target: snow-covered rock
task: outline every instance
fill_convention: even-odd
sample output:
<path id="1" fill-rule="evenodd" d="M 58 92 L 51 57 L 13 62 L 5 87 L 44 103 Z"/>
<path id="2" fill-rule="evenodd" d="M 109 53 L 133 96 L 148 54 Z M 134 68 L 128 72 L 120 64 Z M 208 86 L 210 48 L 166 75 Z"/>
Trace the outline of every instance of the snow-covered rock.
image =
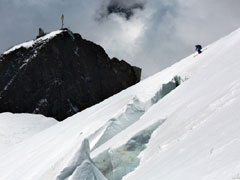
<path id="1" fill-rule="evenodd" d="M 35 44 L 38 43 L 42 43 L 43 41 L 47 41 L 54 37 L 62 32 L 62 30 L 57 30 L 45 35 L 45 36 L 38 38 L 35 40 L 31 40 L 18 45 L 12 47 L 3 53 L 5 55 L 10 53 L 20 48 L 22 48 L 22 47 L 27 49 L 31 47 Z"/>
<path id="2" fill-rule="evenodd" d="M 44 36 L 28 42 L 15 46 L 4 53 L 0 55 L 0 112 L 27 113 L 41 114 L 48 117 L 52 117 L 60 121 L 102 101 L 107 98 L 139 82 L 141 77 L 141 69 L 131 65 L 123 60 L 119 60 L 115 58 L 110 59 L 102 47 L 94 43 L 82 38 L 80 34 L 74 33 L 68 29 L 54 31 Z"/>

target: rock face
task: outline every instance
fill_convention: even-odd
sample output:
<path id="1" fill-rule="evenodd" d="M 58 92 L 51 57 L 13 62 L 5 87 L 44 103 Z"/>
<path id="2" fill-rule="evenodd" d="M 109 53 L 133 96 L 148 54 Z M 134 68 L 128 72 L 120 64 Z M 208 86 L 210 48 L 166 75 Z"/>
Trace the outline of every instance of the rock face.
<path id="1" fill-rule="evenodd" d="M 105 99 L 140 81 L 141 69 L 133 67 L 124 61 L 120 61 L 116 58 L 110 59 L 102 47 L 84 39 L 78 34 L 74 34 L 67 29 L 65 29 L 44 36 L 35 40 L 16 46 L 2 54 L 0 57 L 0 112 L 27 113 L 33 113 L 42 114 L 49 117 L 53 117 L 60 121 Z"/>

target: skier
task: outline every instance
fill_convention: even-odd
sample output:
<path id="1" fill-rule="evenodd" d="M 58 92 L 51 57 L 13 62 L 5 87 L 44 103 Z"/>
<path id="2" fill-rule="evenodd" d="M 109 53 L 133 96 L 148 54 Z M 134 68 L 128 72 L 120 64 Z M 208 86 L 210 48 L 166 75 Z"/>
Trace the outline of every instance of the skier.
<path id="1" fill-rule="evenodd" d="M 199 54 L 202 53 L 201 49 L 202 51 L 202 46 L 201 45 L 197 45 L 195 46 L 196 50 Z"/>

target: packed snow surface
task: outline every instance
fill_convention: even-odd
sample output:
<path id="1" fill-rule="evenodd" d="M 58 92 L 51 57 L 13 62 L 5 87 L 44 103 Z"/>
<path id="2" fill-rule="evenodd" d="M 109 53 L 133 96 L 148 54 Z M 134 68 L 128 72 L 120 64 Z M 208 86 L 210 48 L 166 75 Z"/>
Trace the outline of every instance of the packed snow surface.
<path id="1" fill-rule="evenodd" d="M 240 50 L 240 29 L 205 48 L 204 52 L 199 55 L 193 54 L 161 72 L 115 95 L 100 103 L 77 114 L 45 130 L 13 147 L 7 152 L 0 154 L 0 174 L 2 180 L 20 180 L 87 179 L 101 180 L 106 178 L 110 180 L 117 180 L 121 179 L 134 180 L 237 180 L 240 172 L 240 123 L 239 119 L 240 115 Z"/>
<path id="2" fill-rule="evenodd" d="M 48 118 L 41 115 L 27 114 L 20 114 L 4 113 L 0 113 L 0 152 L 11 147 L 12 146 L 19 143 L 36 134 L 56 124 L 58 121 L 52 118 Z"/>

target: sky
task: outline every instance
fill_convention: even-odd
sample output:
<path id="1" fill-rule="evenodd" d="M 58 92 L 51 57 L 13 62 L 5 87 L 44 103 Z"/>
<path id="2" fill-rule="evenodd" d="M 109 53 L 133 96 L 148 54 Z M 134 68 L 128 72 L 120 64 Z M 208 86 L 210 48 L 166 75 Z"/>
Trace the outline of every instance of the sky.
<path id="1" fill-rule="evenodd" d="M 47 32 L 59 29 L 61 25 L 60 17 L 63 12 L 65 16 L 64 26 L 76 33 L 81 34 L 83 38 L 90 40 L 102 46 L 111 58 L 116 57 L 119 59 L 123 59 L 131 64 L 143 68 L 143 78 L 147 77 L 169 66 L 190 54 L 194 52 L 194 45 L 199 44 L 205 46 L 230 33 L 240 27 L 240 0 L 174 0 L 0 0 L 0 54 L 12 46 L 23 42 L 35 38 L 38 33 L 39 26 Z"/>

